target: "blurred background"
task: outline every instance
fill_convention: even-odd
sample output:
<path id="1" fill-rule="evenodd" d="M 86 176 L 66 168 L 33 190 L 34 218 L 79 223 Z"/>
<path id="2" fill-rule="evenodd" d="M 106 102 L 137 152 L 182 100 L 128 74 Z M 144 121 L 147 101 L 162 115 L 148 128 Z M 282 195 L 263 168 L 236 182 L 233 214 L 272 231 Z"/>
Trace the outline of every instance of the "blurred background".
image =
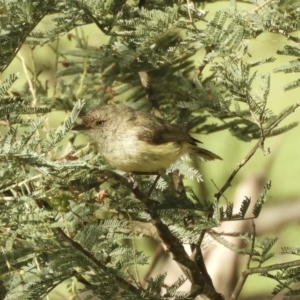
<path id="1" fill-rule="evenodd" d="M 283 135 L 267 139 L 265 143 L 265 148 L 270 150 L 270 155 L 264 155 L 263 151 L 258 151 L 239 173 L 226 193 L 227 200 L 234 203 L 237 208 L 246 195 L 255 201 L 267 181 L 271 180 L 272 186 L 267 202 L 259 218 L 255 221 L 257 233 L 261 235 L 270 234 L 279 237 L 279 241 L 274 248 L 277 263 L 286 261 L 288 257 L 280 257 L 280 247 L 284 245 L 293 246 L 299 243 L 300 197 L 300 187 L 298 183 L 300 172 L 300 159 L 298 153 L 300 146 L 300 126 Z M 40 72 L 39 79 L 48 86 L 48 93 L 54 96 L 56 92 L 56 80 L 55 75 L 57 71 L 64 70 L 67 66 L 62 63 L 56 63 L 57 56 L 56 51 L 62 52 L 76 48 L 77 42 L 74 36 L 84 36 L 89 45 L 99 47 L 109 39 L 94 25 L 87 25 L 75 29 L 50 44 L 33 48 L 27 45 L 23 45 L 18 54 L 4 73 L 0 75 L 2 81 L 11 73 L 19 73 L 19 78 L 13 87 L 13 91 L 21 91 L 29 76 L 28 68 L 34 69 Z M 221 156 L 223 161 L 204 163 L 198 166 L 202 173 L 204 181 L 199 183 L 186 180 L 186 184 L 192 186 L 199 196 L 210 200 L 217 191 L 217 187 L 221 187 L 237 165 L 253 147 L 256 141 L 246 142 L 239 141 L 227 131 L 206 135 L 195 136 L 203 142 L 206 148 Z M 276 114 L 288 106 L 299 101 L 299 88 L 287 92 L 283 91 L 284 86 L 297 78 L 297 74 L 273 73 L 274 68 L 287 64 L 292 58 L 287 56 L 277 55 L 275 51 L 282 50 L 283 44 L 289 44 L 286 38 L 279 34 L 265 33 L 249 43 L 248 51 L 250 55 L 249 61 L 261 58 L 276 57 L 276 62 L 255 68 L 261 73 L 270 73 L 271 79 L 271 89 L 269 97 L 268 107 Z M 244 266 L 244 258 L 213 241 L 204 251 L 208 271 L 212 277 L 218 291 L 226 295 L 231 291 Z M 147 278 L 159 273 L 163 269 L 168 271 L 168 277 L 171 283 L 173 276 L 177 277 L 180 271 L 176 264 L 169 259 L 158 242 L 150 238 L 135 241 L 135 248 L 142 249 L 151 257 L 151 266 L 141 267 L 139 271 L 142 278 Z M 243 299 L 263 299 L 269 295 L 275 283 L 271 280 L 253 275 L 247 280 L 243 293 Z M 237 232 L 252 230 L 252 221 L 224 222 L 222 226 L 218 231 Z M 67 299 L 65 293 L 70 280 L 50 293 L 48 300 Z M 52 112 L 49 119 L 49 123 L 52 128 L 57 128 L 64 116 L 65 112 Z M 209 12 L 208 17 L 213 16 L 214 12 L 228 6 L 228 2 L 209 3 L 205 8 Z M 295 111 L 283 124 L 300 120 L 300 111 Z M 45 17 L 39 25 L 42 30 L 51 26 L 50 17 Z M 194 58 L 195 62 L 200 62 L 203 57 L 201 52 Z M 86 142 L 86 138 L 82 137 L 75 141 L 78 144 Z M 246 10 L 252 6 L 242 3 L 239 7 Z M 203 78 L 209 75 L 209 70 L 204 69 Z M 299 31 L 293 35 L 300 37 Z"/>

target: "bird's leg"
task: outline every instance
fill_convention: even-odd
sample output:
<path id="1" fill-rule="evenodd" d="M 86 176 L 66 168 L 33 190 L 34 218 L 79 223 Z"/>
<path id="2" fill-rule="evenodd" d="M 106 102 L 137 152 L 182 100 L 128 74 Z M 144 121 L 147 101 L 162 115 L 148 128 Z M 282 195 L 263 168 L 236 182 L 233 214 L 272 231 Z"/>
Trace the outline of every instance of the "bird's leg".
<path id="1" fill-rule="evenodd" d="M 128 182 L 133 184 L 133 187 L 134 189 L 138 187 L 138 183 L 136 182 L 134 178 L 134 174 L 131 172 L 127 173 L 124 175 L 128 178 Z"/>
<path id="2" fill-rule="evenodd" d="M 154 189 L 161 175 L 159 174 L 158 174 L 155 179 L 149 191 L 148 191 L 147 195 L 149 198 Z"/>
<path id="3" fill-rule="evenodd" d="M 137 188 L 138 184 L 135 180 L 134 177 L 134 175 L 156 175 L 156 177 L 152 185 L 147 194 L 147 195 L 149 198 L 154 189 L 161 175 L 156 172 L 155 173 L 139 172 L 130 172 L 125 174 L 125 175 L 128 179 L 128 183 L 129 182 L 133 183 L 133 188 Z"/>

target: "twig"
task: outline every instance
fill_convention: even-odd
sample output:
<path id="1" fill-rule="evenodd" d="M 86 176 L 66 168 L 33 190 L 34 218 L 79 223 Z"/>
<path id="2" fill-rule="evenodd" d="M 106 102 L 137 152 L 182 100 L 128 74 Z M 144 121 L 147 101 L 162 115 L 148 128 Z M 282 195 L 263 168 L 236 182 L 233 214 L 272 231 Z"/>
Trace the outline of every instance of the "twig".
<path id="1" fill-rule="evenodd" d="M 96 17 L 93 16 L 92 12 L 88 9 L 87 5 L 83 4 L 81 1 L 73 0 L 84 12 L 95 24 L 102 32 L 108 35 L 110 31 L 111 28 L 107 29 L 105 28 L 109 27 L 101 24 L 100 24 Z"/>
<path id="2" fill-rule="evenodd" d="M 3 74 L 4 71 L 10 64 L 19 51 L 23 45 L 29 33 L 31 33 L 33 29 L 37 26 L 43 18 L 43 17 L 49 13 L 50 12 L 46 9 L 40 10 L 42 9 L 36 9 L 36 12 L 40 12 L 42 13 L 38 16 L 33 17 L 33 21 L 34 20 L 36 21 L 30 25 L 27 30 L 25 34 L 22 35 L 24 36 L 19 37 L 18 35 L 18 44 L 16 48 L 12 50 L 14 51 L 11 56 L 9 60 L 7 61 L 6 65 L 1 68 L 0 70 Z M 48 2 L 44 2 L 43 5 L 44 8 L 49 7 L 49 2 L 52 2 L 50 1 L 46 1 Z"/>
<path id="3" fill-rule="evenodd" d="M 142 71 L 138 73 L 143 87 L 145 88 L 146 96 L 147 100 L 149 101 L 154 111 L 154 115 L 161 118 L 162 116 L 159 110 L 159 105 L 157 101 L 152 87 L 151 84 L 148 73 L 143 71 Z"/>
<path id="4" fill-rule="evenodd" d="M 201 244 L 194 244 L 194 249 L 192 254 L 189 258 L 196 262 L 198 267 L 201 272 L 205 277 L 206 281 L 211 285 L 213 285 L 212 279 L 211 278 L 208 272 L 205 264 L 203 255 L 201 249 Z M 202 234 L 205 235 L 205 230 L 201 231 L 201 232 L 199 240 L 201 240 L 202 243 L 203 237 L 202 239 Z"/>
<path id="5" fill-rule="evenodd" d="M 80 84 L 76 93 L 76 98 L 78 99 L 80 96 L 81 95 L 84 83 L 84 79 L 86 78 L 87 72 L 87 56 L 84 57 L 83 72 L 80 79 Z M 84 33 L 82 33 L 83 44 L 84 43 L 81 48 L 87 49 L 88 47 L 88 35 L 85 40 L 84 35 Z"/>
<path id="6" fill-rule="evenodd" d="M 35 107 L 36 107 L 37 101 L 36 95 L 36 91 L 37 75 L 35 63 L 34 59 L 33 54 L 34 47 L 30 46 L 30 56 L 32 67 L 32 83 L 34 95 L 33 93 L 33 99 L 32 106 Z M 27 74 L 26 75 L 27 77 Z"/>
<path id="7" fill-rule="evenodd" d="M 268 0 L 266 1 L 260 5 L 255 9 L 254 10 L 255 13 L 259 12 L 257 11 L 259 10 L 273 1 L 274 0 Z"/>
<path id="8" fill-rule="evenodd" d="M 189 17 L 189 21 L 192 22 L 193 22 L 193 21 L 191 14 L 191 10 L 190 12 L 192 6 L 194 9 L 194 6 L 193 2 L 189 1 L 191 0 L 187 0 L 187 8 Z"/>
<path id="9" fill-rule="evenodd" d="M 18 55 L 22 63 L 23 68 L 29 85 L 29 88 L 33 97 L 33 101 L 32 105 L 34 108 L 37 102 L 36 94 L 35 89 L 34 87 L 31 79 L 28 72 L 28 66 L 27 68 L 25 60 L 21 54 L 22 53 L 18 53 Z"/>
<path id="10" fill-rule="evenodd" d="M 88 287 L 92 287 L 92 284 L 79 273 L 78 272 L 74 270 L 73 272 L 73 276 L 77 279 L 77 281 Z"/>
<path id="11" fill-rule="evenodd" d="M 149 197 L 150 197 L 159 180 L 161 176 L 159 173 L 157 176 L 156 174 L 156 177 L 147 194 L 148 196 Z"/>
<path id="12" fill-rule="evenodd" d="M 219 187 L 217 186 L 213 179 L 211 179 L 211 181 L 217 190 L 220 191 Z M 225 195 L 222 194 L 223 198 L 226 200 L 226 204 L 228 204 L 228 200 Z"/>
<path id="13" fill-rule="evenodd" d="M 34 176 L 12 185 L 11 185 L 0 190 L 0 194 L 1 193 L 10 189 L 12 189 L 16 187 L 18 187 L 28 182 L 30 182 L 37 179 L 38 178 L 42 177 L 43 175 L 41 174 L 39 174 Z"/>
<path id="14" fill-rule="evenodd" d="M 262 273 L 266 273 L 272 271 L 286 269 L 293 267 L 299 266 L 300 264 L 300 260 L 295 260 L 295 261 L 278 264 L 276 264 L 264 267 L 259 267 L 249 268 L 245 270 L 244 271 L 239 279 L 237 284 L 234 290 L 231 295 L 230 300 L 236 300 L 243 285 L 249 275 L 253 274 Z"/>
<path id="15" fill-rule="evenodd" d="M 90 252 L 85 249 L 78 243 L 66 235 L 64 231 L 60 228 L 56 228 L 55 231 L 59 234 L 62 239 L 68 243 L 74 248 L 76 249 L 85 256 L 89 259 L 101 270 L 106 273 L 110 272 L 108 267 L 107 267 L 94 257 Z M 140 293 L 139 289 L 135 287 L 129 283 L 124 279 L 115 275 L 116 280 L 117 280 L 121 287 L 134 293 L 139 295 Z"/>
<path id="16" fill-rule="evenodd" d="M 247 263 L 246 265 L 249 270 L 250 267 L 251 259 L 252 259 L 254 252 L 255 245 L 256 233 L 256 227 L 254 222 L 252 219 L 252 224 L 253 230 L 251 238 L 251 249 L 250 253 L 248 257 Z"/>
<path id="17" fill-rule="evenodd" d="M 57 72 L 58 67 L 58 63 L 59 57 L 60 55 L 58 51 L 60 39 L 57 39 L 55 46 L 54 48 L 50 43 L 48 46 L 54 53 L 55 55 L 54 66 L 53 73 L 56 74 Z M 57 83 L 57 79 L 55 77 L 55 80 L 53 82 L 53 92 L 52 97 L 54 98 L 56 95 L 57 88 L 56 90 Z"/>
<path id="18" fill-rule="evenodd" d="M 239 295 L 246 281 L 249 274 L 245 275 L 247 276 L 241 276 L 233 292 L 232 292 L 230 300 L 236 300 Z M 255 225 L 254 221 L 252 221 L 253 230 L 251 240 L 251 250 L 249 255 L 248 256 L 246 266 L 248 271 L 250 269 L 250 265 L 252 257 L 253 257 L 255 241 L 256 234 Z"/>
<path id="19" fill-rule="evenodd" d="M 199 238 L 197 243 L 194 243 L 190 245 L 191 247 L 192 253 L 189 258 L 196 264 L 199 270 L 203 275 L 205 279 L 207 284 L 213 286 L 213 284 L 212 280 L 207 271 L 203 255 L 202 256 L 201 244 L 204 237 L 206 231 L 202 230 L 200 233 Z M 171 173 L 171 177 L 173 181 L 174 187 L 176 191 L 176 196 L 179 200 L 183 201 L 188 200 L 182 178 L 181 178 L 178 170 L 175 170 Z"/>
<path id="20" fill-rule="evenodd" d="M 192 285 L 197 286 L 197 289 L 193 296 L 200 295 L 206 295 L 209 299 L 214 300 L 214 299 L 219 300 L 223 299 L 222 295 L 216 292 L 212 284 L 208 283 L 206 277 L 200 271 L 198 267 L 196 262 L 192 261 L 188 256 L 182 244 L 178 238 L 172 234 L 170 230 L 167 225 L 162 222 L 156 209 L 156 202 L 152 200 L 140 190 L 136 187 L 124 177 L 110 170 L 104 170 L 103 175 L 113 179 L 120 183 L 130 190 L 136 198 L 140 201 L 146 206 L 148 214 L 150 215 L 152 224 L 156 227 L 157 232 L 159 236 L 164 243 L 168 252 L 172 255 L 173 258 L 180 266 L 190 274 L 190 278 Z"/>
<path id="21" fill-rule="evenodd" d="M 277 270 L 290 268 L 292 267 L 299 266 L 300 264 L 300 259 L 293 261 L 284 263 L 276 264 L 270 266 L 262 267 L 257 267 L 251 268 L 247 270 L 245 271 L 250 274 L 265 273 L 271 271 Z"/>
<path id="22" fill-rule="evenodd" d="M 249 232 L 227 232 L 221 231 L 223 232 L 218 232 L 212 229 L 208 230 L 208 234 L 210 234 L 211 233 L 214 237 L 214 235 L 219 236 L 223 236 L 236 237 L 240 237 L 240 236 L 245 234 Z"/>
<path id="23" fill-rule="evenodd" d="M 215 195 L 215 199 L 218 201 L 223 194 L 231 184 L 232 181 L 241 168 L 248 162 L 255 153 L 258 148 L 263 147 L 264 143 L 265 140 L 267 136 L 274 128 L 278 126 L 278 124 L 297 109 L 300 105 L 300 103 L 295 103 L 297 104 L 292 105 L 285 113 L 272 124 L 267 128 L 263 130 L 262 135 L 255 145 L 244 158 L 241 162 L 239 162 L 237 166 L 233 171 L 225 183 L 219 191 Z"/>
<path id="24" fill-rule="evenodd" d="M 159 265 L 160 259 L 164 252 L 164 249 L 160 242 L 158 247 L 157 245 L 157 247 L 150 264 L 146 271 L 143 278 L 143 282 L 142 286 L 144 286 L 146 285 L 149 278 L 150 278 L 154 271 L 157 266 Z"/>
<path id="25" fill-rule="evenodd" d="M 140 279 L 139 273 L 137 267 L 138 263 L 137 262 L 136 256 L 137 258 L 137 250 L 135 240 L 135 235 L 136 237 L 133 226 L 132 219 L 131 215 L 128 212 L 127 214 L 129 221 L 131 229 L 134 235 L 132 239 L 133 254 L 134 266 L 134 270 L 136 278 L 128 272 L 128 273 L 133 279 L 135 283 L 138 287 L 142 287 L 142 285 Z"/>

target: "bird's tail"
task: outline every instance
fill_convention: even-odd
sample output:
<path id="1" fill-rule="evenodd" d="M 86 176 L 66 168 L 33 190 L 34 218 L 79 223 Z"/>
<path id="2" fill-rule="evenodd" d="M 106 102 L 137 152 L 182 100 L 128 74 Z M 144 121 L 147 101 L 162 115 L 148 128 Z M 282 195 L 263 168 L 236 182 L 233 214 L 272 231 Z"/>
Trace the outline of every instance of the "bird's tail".
<path id="1" fill-rule="evenodd" d="M 222 160 L 222 158 L 210 151 L 202 148 L 196 147 L 193 148 L 193 153 L 199 156 L 204 159 L 204 160 L 209 161 L 217 159 Z"/>

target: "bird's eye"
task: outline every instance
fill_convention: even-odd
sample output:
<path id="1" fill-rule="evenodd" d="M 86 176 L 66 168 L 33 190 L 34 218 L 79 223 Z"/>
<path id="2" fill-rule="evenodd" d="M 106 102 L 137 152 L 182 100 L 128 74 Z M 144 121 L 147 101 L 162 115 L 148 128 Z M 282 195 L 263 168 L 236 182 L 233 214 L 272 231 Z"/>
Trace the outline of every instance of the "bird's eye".
<path id="1" fill-rule="evenodd" d="M 100 120 L 96 122 L 97 127 L 98 126 L 102 126 L 104 123 L 104 121 L 102 120 Z"/>

